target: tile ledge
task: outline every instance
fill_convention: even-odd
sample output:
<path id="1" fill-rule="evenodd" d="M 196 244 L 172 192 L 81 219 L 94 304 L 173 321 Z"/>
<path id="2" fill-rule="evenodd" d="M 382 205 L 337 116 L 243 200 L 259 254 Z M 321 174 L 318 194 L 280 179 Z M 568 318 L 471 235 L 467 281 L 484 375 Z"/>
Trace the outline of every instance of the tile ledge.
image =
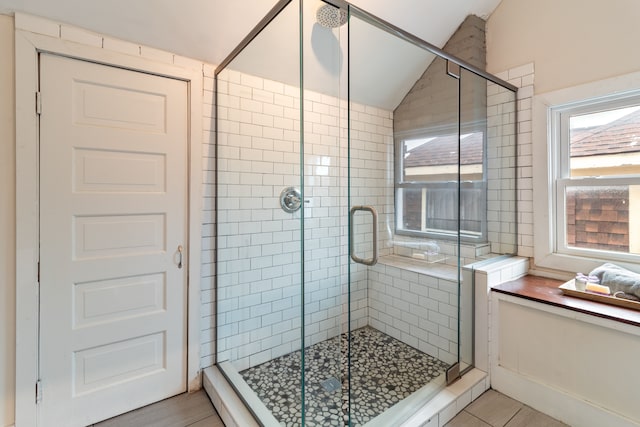
<path id="1" fill-rule="evenodd" d="M 436 263 L 430 263 L 425 261 L 399 255 L 386 255 L 378 259 L 378 264 L 397 268 L 403 270 L 409 271 L 442 279 L 457 281 L 457 268 L 454 266 Z"/>

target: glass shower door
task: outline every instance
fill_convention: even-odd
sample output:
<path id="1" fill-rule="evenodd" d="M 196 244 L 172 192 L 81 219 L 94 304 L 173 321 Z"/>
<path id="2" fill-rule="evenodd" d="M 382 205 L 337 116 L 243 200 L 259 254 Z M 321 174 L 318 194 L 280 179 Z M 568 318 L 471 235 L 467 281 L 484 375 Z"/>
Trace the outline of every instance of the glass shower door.
<path id="1" fill-rule="evenodd" d="M 217 134 L 215 164 L 207 179 L 216 180 L 217 319 L 216 347 L 218 366 L 254 414 L 267 425 L 302 425 L 303 342 L 301 331 L 303 321 L 302 266 L 303 254 L 301 247 L 303 229 L 300 118 L 301 92 L 299 3 L 293 1 L 264 18 L 265 25 L 249 36 L 242 48 L 216 71 L 216 108 Z"/>
<path id="2" fill-rule="evenodd" d="M 425 49 L 410 39 L 400 36 L 381 23 L 354 8 L 349 21 L 349 202 L 352 232 L 350 270 L 352 328 L 350 335 L 350 401 L 352 425 L 394 425 L 405 419 L 446 384 L 446 371 L 459 362 L 459 343 L 460 165 L 459 67 Z M 360 312 L 352 297 L 360 291 L 365 302 Z M 357 49 L 358 46 L 376 46 L 376 49 Z"/>
<path id="3" fill-rule="evenodd" d="M 301 244 L 303 278 L 302 283 L 303 395 L 303 418 L 305 426 L 344 426 L 348 421 L 348 394 L 346 342 L 348 329 L 347 319 L 349 299 L 346 258 L 348 235 L 347 218 L 345 214 L 348 187 L 347 176 L 348 166 L 346 128 L 346 67 L 347 63 L 346 38 L 346 12 L 322 1 L 310 2 L 302 1 L 301 44 L 302 52 L 301 79 L 302 83 L 301 120 L 301 173 L 303 177 L 302 192 L 303 197 L 302 216 L 303 237 Z"/>

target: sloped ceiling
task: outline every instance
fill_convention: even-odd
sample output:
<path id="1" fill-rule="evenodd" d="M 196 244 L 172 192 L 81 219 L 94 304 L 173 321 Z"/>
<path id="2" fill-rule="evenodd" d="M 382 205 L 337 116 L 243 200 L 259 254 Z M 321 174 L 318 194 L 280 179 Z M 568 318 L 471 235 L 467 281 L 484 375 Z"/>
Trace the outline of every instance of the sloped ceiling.
<path id="1" fill-rule="evenodd" d="M 277 0 L 134 0 L 0 0 L 0 13 L 24 12 L 71 24 L 97 32 L 216 64 L 221 62 L 275 4 Z M 352 4 L 417 36 L 437 46 L 443 46 L 467 15 L 472 14 L 485 18 L 489 16 L 501 0 L 351 0 Z M 378 93 L 376 98 L 365 102 L 387 108 L 393 108 L 424 70 L 428 58 L 412 59 L 392 49 L 396 54 L 392 61 L 371 64 L 370 70 L 377 70 L 374 82 L 389 82 L 386 94 Z M 379 45 L 362 36 L 362 46 L 352 46 L 352 52 L 358 51 L 362 58 L 382 58 Z M 400 63 L 403 71 L 398 73 Z M 319 0 L 304 0 L 312 3 Z"/>

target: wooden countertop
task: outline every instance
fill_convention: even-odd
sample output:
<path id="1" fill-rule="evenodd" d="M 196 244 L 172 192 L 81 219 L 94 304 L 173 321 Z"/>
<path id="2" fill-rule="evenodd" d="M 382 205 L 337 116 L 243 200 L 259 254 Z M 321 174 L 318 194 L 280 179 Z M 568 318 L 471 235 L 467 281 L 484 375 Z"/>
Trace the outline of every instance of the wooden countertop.
<path id="1" fill-rule="evenodd" d="M 640 311 L 563 295 L 561 290 L 558 287 L 564 283 L 563 281 L 528 275 L 521 278 L 511 281 L 503 283 L 492 288 L 492 291 L 515 296 L 571 310 L 621 322 L 636 326 L 640 326 Z"/>

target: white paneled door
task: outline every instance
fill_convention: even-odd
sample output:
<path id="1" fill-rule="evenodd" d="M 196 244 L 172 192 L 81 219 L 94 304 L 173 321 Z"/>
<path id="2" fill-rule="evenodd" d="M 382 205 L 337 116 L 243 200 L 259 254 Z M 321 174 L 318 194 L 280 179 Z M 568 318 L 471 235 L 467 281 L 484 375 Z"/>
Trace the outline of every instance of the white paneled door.
<path id="1" fill-rule="evenodd" d="M 185 253 L 187 230 L 187 82 L 48 54 L 40 54 L 41 113 L 40 118 L 40 332 L 39 370 L 41 389 L 39 426 L 84 426 L 173 395 L 186 391 L 186 314 L 187 270 Z"/>

